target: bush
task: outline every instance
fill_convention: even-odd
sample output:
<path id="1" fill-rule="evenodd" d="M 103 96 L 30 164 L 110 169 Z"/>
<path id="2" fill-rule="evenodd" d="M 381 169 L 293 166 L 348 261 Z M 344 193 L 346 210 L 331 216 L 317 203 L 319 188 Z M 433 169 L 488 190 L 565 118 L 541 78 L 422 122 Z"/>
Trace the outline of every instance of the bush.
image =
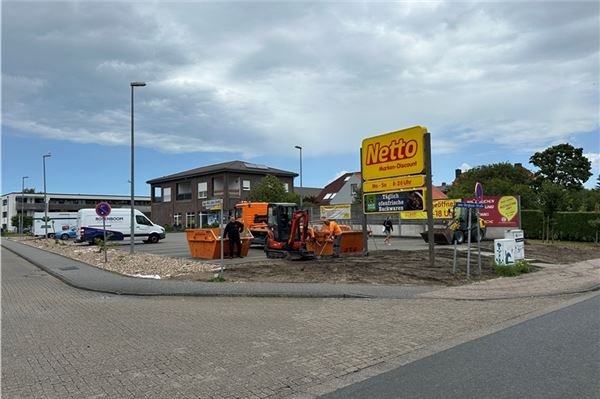
<path id="1" fill-rule="evenodd" d="M 557 212 L 554 216 L 552 228 L 554 232 L 555 239 L 567 241 L 578 241 L 593 242 L 596 237 L 596 228 L 588 222 L 600 218 L 600 213 L 596 212 Z M 522 210 L 522 227 L 525 234 L 525 238 L 534 239 L 542 239 L 542 229 L 544 217 L 542 211 L 536 210 Z"/>
<path id="2" fill-rule="evenodd" d="M 533 270 L 532 266 L 525 260 L 518 260 L 515 264 L 511 265 L 502 265 L 494 264 L 493 269 L 495 273 L 500 276 L 510 277 L 532 272 Z"/>

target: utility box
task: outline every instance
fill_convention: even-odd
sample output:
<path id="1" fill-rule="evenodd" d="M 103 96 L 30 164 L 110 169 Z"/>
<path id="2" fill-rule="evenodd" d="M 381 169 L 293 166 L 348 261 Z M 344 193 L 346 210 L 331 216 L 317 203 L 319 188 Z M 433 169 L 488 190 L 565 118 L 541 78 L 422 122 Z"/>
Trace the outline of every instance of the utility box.
<path id="1" fill-rule="evenodd" d="M 495 263 L 498 265 L 511 265 L 515 263 L 515 257 L 516 243 L 514 239 L 494 239 L 494 253 Z"/>
<path id="2" fill-rule="evenodd" d="M 517 229 L 512 229 L 514 230 L 509 230 L 505 232 L 505 239 L 515 239 L 515 245 L 514 260 L 521 260 L 525 259 L 524 250 L 524 234 L 523 230 Z"/>

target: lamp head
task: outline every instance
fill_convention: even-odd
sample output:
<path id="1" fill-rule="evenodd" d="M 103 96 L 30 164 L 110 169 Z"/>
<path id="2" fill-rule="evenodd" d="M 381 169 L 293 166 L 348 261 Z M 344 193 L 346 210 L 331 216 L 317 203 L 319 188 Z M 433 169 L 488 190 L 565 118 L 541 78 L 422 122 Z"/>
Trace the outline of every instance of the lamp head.
<path id="1" fill-rule="evenodd" d="M 296 149 L 302 150 L 302 147 L 300 146 L 295 146 Z"/>
<path id="2" fill-rule="evenodd" d="M 132 87 L 142 87 L 146 86 L 146 83 L 144 82 L 131 82 L 130 85 Z"/>

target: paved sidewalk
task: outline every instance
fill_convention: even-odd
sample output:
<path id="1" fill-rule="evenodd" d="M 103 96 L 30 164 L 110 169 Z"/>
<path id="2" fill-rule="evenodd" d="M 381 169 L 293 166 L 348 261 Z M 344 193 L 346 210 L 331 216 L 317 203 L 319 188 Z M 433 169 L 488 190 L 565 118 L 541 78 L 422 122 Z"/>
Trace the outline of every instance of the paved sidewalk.
<path id="1" fill-rule="evenodd" d="M 208 283 L 188 281 L 159 280 L 129 277 L 102 270 L 78 261 L 10 240 L 2 239 L 2 246 L 21 256 L 52 275 L 72 286 L 83 289 L 108 293 L 138 295 L 238 296 L 273 297 L 342 298 L 395 298 L 399 299 L 416 298 L 478 300 L 518 298 L 582 293 L 600 289 L 600 258 L 568 265 L 537 265 L 543 267 L 542 271 L 509 278 L 499 278 L 457 287 L 442 288 L 434 286 L 402 286 L 355 284 L 287 283 Z"/>

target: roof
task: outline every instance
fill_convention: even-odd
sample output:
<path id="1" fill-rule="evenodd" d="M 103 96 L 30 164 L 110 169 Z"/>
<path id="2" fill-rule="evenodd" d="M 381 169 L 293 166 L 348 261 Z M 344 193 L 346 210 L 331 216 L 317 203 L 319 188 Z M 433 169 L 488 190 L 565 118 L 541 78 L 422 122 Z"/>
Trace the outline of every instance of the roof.
<path id="1" fill-rule="evenodd" d="M 338 193 L 342 189 L 346 182 L 351 176 L 356 175 L 360 177 L 360 172 L 349 172 L 342 175 L 335 180 L 324 187 L 316 198 L 317 203 L 322 203 L 329 202 L 329 200 L 324 200 L 325 196 L 330 193 Z"/>
<path id="2" fill-rule="evenodd" d="M 281 176 L 296 177 L 299 175 L 293 172 L 282 170 L 258 164 L 257 164 L 237 160 L 205 166 L 153 179 L 146 181 L 150 184 L 202 175 L 213 174 L 223 172 L 242 172 L 248 174 L 268 175 Z"/>
<path id="3" fill-rule="evenodd" d="M 97 198 L 129 199 L 130 199 L 130 195 L 110 194 L 84 194 L 78 193 L 74 194 L 66 193 L 55 193 L 47 192 L 46 195 L 48 197 L 69 199 L 70 198 L 80 198 L 84 199 Z M 19 192 L 12 192 L 2 195 L 2 197 L 10 196 L 11 195 L 31 197 L 33 196 L 42 197 L 44 196 L 44 192 L 39 192 L 29 193 L 27 192 L 23 193 Z M 140 200 L 150 200 L 150 196 L 135 195 L 133 199 Z"/>
<path id="4" fill-rule="evenodd" d="M 342 189 L 349 177 L 356 176 L 361 177 L 361 172 L 350 172 L 342 175 L 338 178 L 324 187 L 316 198 L 317 203 L 327 203 L 330 201 L 323 198 L 329 193 L 338 193 Z M 448 199 L 447 195 L 441 191 L 437 186 L 433 186 L 432 191 L 432 197 L 434 200 L 439 199 Z"/>
<path id="5" fill-rule="evenodd" d="M 322 188 L 309 187 L 298 187 L 294 186 L 294 192 L 298 194 L 304 198 L 309 197 L 315 197 L 315 198 L 319 195 L 322 190 Z"/>

